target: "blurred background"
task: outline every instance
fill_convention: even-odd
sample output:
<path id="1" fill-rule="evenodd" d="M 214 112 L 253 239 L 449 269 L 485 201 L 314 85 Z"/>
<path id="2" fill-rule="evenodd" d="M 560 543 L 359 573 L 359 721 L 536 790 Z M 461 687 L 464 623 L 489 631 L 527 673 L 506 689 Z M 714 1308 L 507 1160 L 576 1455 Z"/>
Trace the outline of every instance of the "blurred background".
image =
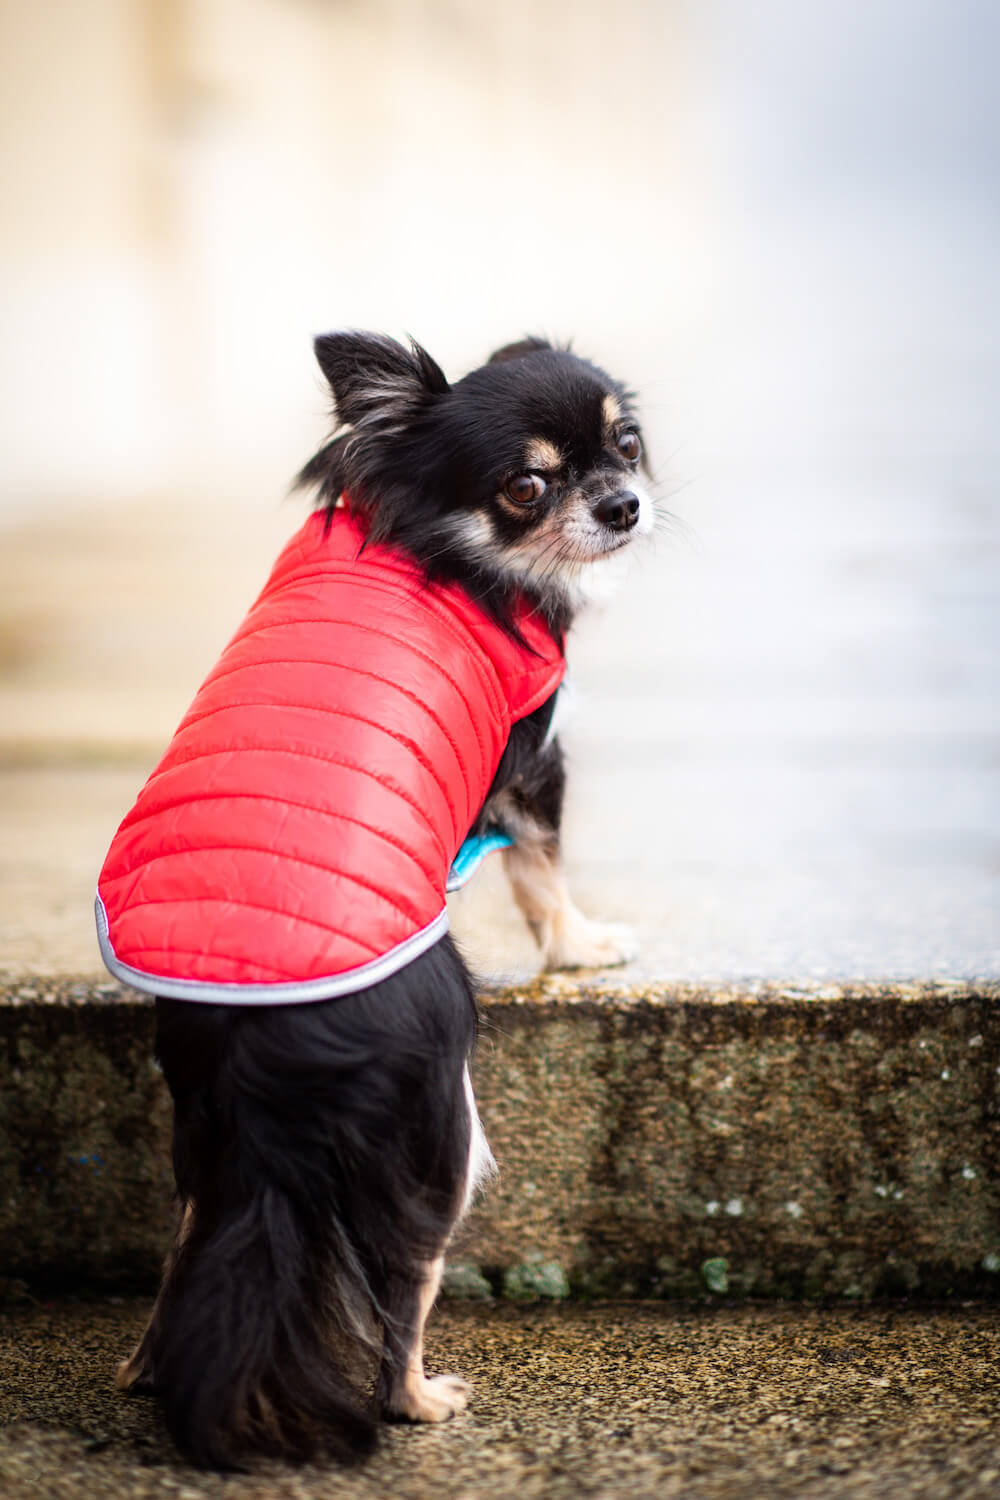
<path id="1" fill-rule="evenodd" d="M 534 0 L 0 0 L 0 147 L 4 180 L 0 294 L 0 970 L 95 969 L 89 896 L 110 835 L 303 508 L 283 499 L 290 477 L 324 435 L 328 407 L 309 349 L 314 332 L 352 325 L 417 336 L 454 377 L 525 330 L 565 339 L 638 389 L 667 525 L 638 559 L 628 592 L 580 628 L 571 659 L 580 699 L 568 741 L 574 769 L 566 848 L 582 906 L 640 926 L 646 973 L 668 976 L 964 976 L 1000 972 L 1000 627 L 998 135 L 995 77 L 1000 15 L 989 0 L 622 0 L 615 6 Z M 494 869 L 458 903 L 474 955 L 488 973 L 517 972 L 532 956 Z"/>

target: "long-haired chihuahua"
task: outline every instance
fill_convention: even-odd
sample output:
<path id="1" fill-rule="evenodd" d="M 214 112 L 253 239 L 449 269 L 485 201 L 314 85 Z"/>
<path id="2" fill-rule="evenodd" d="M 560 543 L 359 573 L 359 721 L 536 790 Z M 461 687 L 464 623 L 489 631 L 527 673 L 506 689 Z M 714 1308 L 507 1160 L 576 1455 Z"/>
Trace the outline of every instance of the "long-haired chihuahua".
<path id="1" fill-rule="evenodd" d="M 156 1053 L 173 1097 L 178 1229 L 147 1331 L 118 1372 L 118 1386 L 157 1393 L 176 1444 L 196 1463 L 231 1469 L 251 1455 L 360 1457 L 372 1448 L 380 1420 L 443 1421 L 466 1406 L 468 1388 L 457 1376 L 424 1374 L 423 1335 L 453 1230 L 492 1163 L 468 1079 L 478 1022 L 473 982 L 446 928 L 443 882 L 464 840 L 500 842 L 513 893 L 550 968 L 605 967 L 632 956 L 627 931 L 590 922 L 570 900 L 559 856 L 565 767 L 553 720 L 567 629 L 617 556 L 654 524 L 632 396 L 597 365 L 537 338 L 509 345 L 453 385 L 423 348 L 352 331 L 319 337 L 315 352 L 334 396 L 336 430 L 298 477 L 317 494 L 316 509 L 208 680 L 113 844 L 99 890 L 98 921 L 103 953 L 114 974 L 156 995 Z"/>

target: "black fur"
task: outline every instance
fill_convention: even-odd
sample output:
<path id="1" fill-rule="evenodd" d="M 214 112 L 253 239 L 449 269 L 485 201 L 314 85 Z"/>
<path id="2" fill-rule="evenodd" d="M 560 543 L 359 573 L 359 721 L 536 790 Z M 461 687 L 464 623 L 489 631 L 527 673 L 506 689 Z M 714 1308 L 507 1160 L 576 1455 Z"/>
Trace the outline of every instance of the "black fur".
<path id="1" fill-rule="evenodd" d="M 447 936 L 405 970 L 366 990 L 325 1002 L 273 1007 L 213 1005 L 158 999 L 156 1051 L 175 1102 L 174 1165 L 179 1200 L 193 1208 L 190 1233 L 179 1249 L 148 1336 L 152 1384 L 163 1401 L 168 1427 L 179 1448 L 197 1463 L 232 1468 L 245 1451 L 305 1459 L 324 1449 L 347 1461 L 371 1451 L 378 1412 L 359 1405 L 358 1394 L 381 1364 L 405 1357 L 408 1340 L 393 1335 L 411 1326 L 420 1285 L 418 1265 L 439 1255 L 454 1222 L 464 1184 L 470 1137 L 462 1074 L 475 1040 L 476 1003 L 465 968 Z"/>
<path id="2" fill-rule="evenodd" d="M 558 696 L 554 695 L 533 713 L 514 724 L 482 811 L 472 832 L 483 834 L 492 826 L 508 831 L 504 815 L 504 802 L 538 825 L 550 831 L 557 843 L 561 822 L 566 779 L 564 756 L 557 738 L 546 741 Z"/>
<path id="3" fill-rule="evenodd" d="M 400 1416 L 403 1376 L 421 1325 L 420 1296 L 428 1265 L 441 1255 L 465 1198 L 471 1123 L 462 1078 L 476 1038 L 473 981 L 447 936 L 402 971 L 364 991 L 324 1002 L 269 1007 L 157 1000 L 157 1051 L 175 1104 L 174 1165 L 182 1221 L 149 1326 L 120 1383 L 157 1391 L 178 1448 L 197 1463 L 229 1469 L 254 1452 L 301 1460 L 327 1451 L 348 1462 L 371 1451 L 380 1419 Z M 371 334 L 337 334 L 316 340 L 316 354 L 333 391 L 340 428 L 298 476 L 331 509 L 343 493 L 368 522 L 370 536 L 407 549 L 432 580 L 458 581 L 514 632 L 513 611 L 526 593 L 561 632 L 572 622 L 574 553 L 550 569 L 544 548 L 557 548 L 572 510 L 596 559 L 622 542 L 614 528 L 594 520 L 598 503 L 626 492 L 637 463 L 617 450 L 618 435 L 638 432 L 627 391 L 597 367 L 539 339 L 510 345 L 452 387 L 426 351 Z M 475 828 L 508 823 L 557 853 L 565 774 L 559 743 L 549 735 L 554 698 L 514 727 Z M 526 472 L 526 455 L 541 439 L 558 447 L 562 467 L 545 475 L 543 498 L 522 510 L 505 495 L 509 480 Z M 519 576 L 504 550 L 521 543 L 529 556 L 535 537 L 543 565 Z M 611 395 L 622 419 L 609 435 L 604 402 Z"/>
<path id="4" fill-rule="evenodd" d="M 515 576 L 498 565 L 497 549 L 471 542 L 457 523 L 464 517 L 486 517 L 499 544 L 514 545 L 535 529 L 568 487 L 580 487 L 590 501 L 625 488 L 635 467 L 605 444 L 602 417 L 603 398 L 613 395 L 622 409 L 623 426 L 638 432 L 631 394 L 596 365 L 540 339 L 527 339 L 498 350 L 488 363 L 450 386 L 439 367 L 417 342 L 408 351 L 391 339 L 364 333 L 339 333 L 316 339 L 316 355 L 334 396 L 338 432 L 299 473 L 297 486 L 316 489 L 320 505 L 331 508 L 346 491 L 353 507 L 368 514 L 371 539 L 396 543 L 418 559 L 431 579 L 459 580 L 496 618 L 509 625 L 519 600 L 527 593 L 559 631 L 567 630 L 574 604 L 553 572 Z M 499 500 L 506 480 L 524 471 L 527 439 L 548 438 L 566 454 L 565 472 L 550 476 L 550 497 L 543 505 L 520 512 Z"/>

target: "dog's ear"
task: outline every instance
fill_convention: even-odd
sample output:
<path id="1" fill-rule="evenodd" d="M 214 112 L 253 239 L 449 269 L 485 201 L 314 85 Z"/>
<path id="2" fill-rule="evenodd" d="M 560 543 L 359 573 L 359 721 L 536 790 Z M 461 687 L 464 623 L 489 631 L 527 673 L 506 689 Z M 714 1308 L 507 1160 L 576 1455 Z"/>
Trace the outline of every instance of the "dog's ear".
<path id="1" fill-rule="evenodd" d="M 412 340 L 409 350 L 393 339 L 383 335 L 352 331 L 321 335 L 313 341 L 317 360 L 330 385 L 340 421 L 352 426 L 377 413 L 386 416 L 393 410 L 401 416 L 409 415 L 432 398 L 448 391 L 448 383 L 439 366 L 419 344 Z"/>
<path id="2" fill-rule="evenodd" d="M 530 336 L 503 346 L 495 351 L 490 357 L 488 363 L 502 363 L 523 357 L 532 353 L 543 351 L 552 351 L 554 346 L 548 341 L 540 337 Z"/>

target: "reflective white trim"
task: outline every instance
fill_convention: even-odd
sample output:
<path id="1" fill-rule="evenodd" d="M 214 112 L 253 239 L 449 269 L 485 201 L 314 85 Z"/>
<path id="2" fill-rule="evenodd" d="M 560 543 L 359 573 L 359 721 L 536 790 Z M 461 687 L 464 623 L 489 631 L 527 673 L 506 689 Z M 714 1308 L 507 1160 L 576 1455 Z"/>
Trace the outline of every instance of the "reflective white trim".
<path id="1" fill-rule="evenodd" d="M 392 975 L 433 946 L 448 931 L 449 921 L 446 908 L 432 922 L 378 958 L 340 974 L 309 981 L 267 984 L 216 983 L 165 978 L 132 967 L 117 958 L 110 940 L 108 919 L 102 899 L 98 893 L 95 904 L 98 940 L 105 965 L 117 979 L 135 989 L 168 998 L 197 1002 L 248 1005 L 277 1005 L 320 1001 L 359 991 Z"/>

